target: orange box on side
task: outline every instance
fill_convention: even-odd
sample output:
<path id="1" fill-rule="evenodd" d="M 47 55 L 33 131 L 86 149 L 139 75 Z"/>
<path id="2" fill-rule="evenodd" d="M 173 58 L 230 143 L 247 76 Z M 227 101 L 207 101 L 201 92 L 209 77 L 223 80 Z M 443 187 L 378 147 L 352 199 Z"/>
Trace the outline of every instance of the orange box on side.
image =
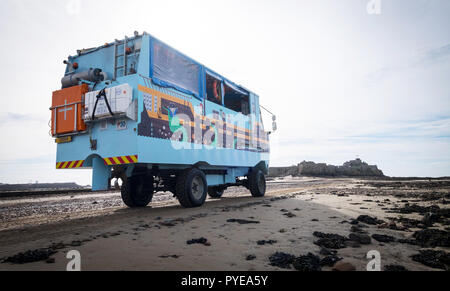
<path id="1" fill-rule="evenodd" d="M 82 84 L 82 85 L 71 87 L 53 92 L 52 101 L 52 121 L 51 123 L 53 136 L 82 131 L 86 130 L 86 126 L 82 118 L 84 111 L 84 102 L 83 98 L 85 93 L 89 92 L 89 88 L 87 84 Z"/>

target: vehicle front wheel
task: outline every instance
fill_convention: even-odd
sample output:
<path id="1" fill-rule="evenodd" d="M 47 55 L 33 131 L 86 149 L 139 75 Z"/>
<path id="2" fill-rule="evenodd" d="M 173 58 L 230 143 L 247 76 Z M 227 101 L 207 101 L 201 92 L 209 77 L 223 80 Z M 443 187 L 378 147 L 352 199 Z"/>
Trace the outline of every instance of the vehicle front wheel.
<path id="1" fill-rule="evenodd" d="M 153 197 L 154 192 L 153 181 L 153 176 L 148 176 L 141 175 L 127 178 L 123 183 L 121 191 L 122 200 L 129 208 L 146 207 L 150 203 Z"/>
<path id="2" fill-rule="evenodd" d="M 181 205 L 186 208 L 190 208 L 202 206 L 206 202 L 207 192 L 208 188 L 205 174 L 200 170 L 195 168 L 191 168 L 184 171 L 178 175 L 176 185 L 176 195 Z"/>
<path id="3" fill-rule="evenodd" d="M 265 195 L 266 189 L 266 181 L 264 173 L 260 170 L 253 169 L 248 178 L 249 180 L 249 188 L 251 193 L 253 197 L 262 197 Z"/>

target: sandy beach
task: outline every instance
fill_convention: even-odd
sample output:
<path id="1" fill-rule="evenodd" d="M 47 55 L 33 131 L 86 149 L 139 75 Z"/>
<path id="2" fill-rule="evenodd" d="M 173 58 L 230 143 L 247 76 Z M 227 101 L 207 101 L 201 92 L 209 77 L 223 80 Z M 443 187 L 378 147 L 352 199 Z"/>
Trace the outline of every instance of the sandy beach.
<path id="1" fill-rule="evenodd" d="M 341 178 L 287 178 L 269 181 L 267 195 L 263 198 L 253 198 L 245 188 L 232 188 L 219 200 L 209 199 L 203 207 L 185 210 L 167 193 L 156 195 L 151 206 L 141 209 L 128 209 L 122 203 L 118 192 L 105 193 L 8 198 L 0 199 L 0 257 L 6 262 L 0 263 L 0 270 L 53 270 L 64 271 L 69 261 L 66 257 L 67 251 L 74 250 L 81 252 L 81 270 L 208 270 L 239 271 L 296 270 L 295 264 L 278 260 L 273 255 L 279 253 L 300 257 L 310 253 L 321 260 L 330 258 L 332 263 L 321 262 L 320 269 L 325 271 L 334 269 L 336 260 L 342 269 L 343 262 L 359 271 L 365 271 L 369 262 L 367 252 L 374 250 L 380 252 L 382 270 L 401 267 L 407 270 L 443 270 L 448 268 L 448 203 L 450 196 L 450 180 L 372 180 Z M 441 258 L 438 266 L 426 262 L 422 250 L 442 251 L 447 257 Z M 35 250 L 48 251 L 39 261 L 23 263 L 25 252 Z"/>

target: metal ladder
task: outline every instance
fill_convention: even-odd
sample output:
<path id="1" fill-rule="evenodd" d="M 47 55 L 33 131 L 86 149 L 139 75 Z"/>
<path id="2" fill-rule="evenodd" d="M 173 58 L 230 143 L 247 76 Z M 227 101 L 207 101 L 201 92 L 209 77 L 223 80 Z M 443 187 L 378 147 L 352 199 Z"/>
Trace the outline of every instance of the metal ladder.
<path id="1" fill-rule="evenodd" d="M 116 80 L 118 70 L 123 69 L 124 73 L 123 76 L 127 76 L 127 54 L 128 36 L 127 38 L 126 36 L 124 41 L 118 41 L 116 40 L 114 44 L 114 73 L 113 80 Z M 123 65 L 119 66 L 118 65 L 118 58 L 121 58 L 119 57 L 123 57 Z M 123 50 L 122 54 L 119 54 L 118 49 L 123 43 Z"/>

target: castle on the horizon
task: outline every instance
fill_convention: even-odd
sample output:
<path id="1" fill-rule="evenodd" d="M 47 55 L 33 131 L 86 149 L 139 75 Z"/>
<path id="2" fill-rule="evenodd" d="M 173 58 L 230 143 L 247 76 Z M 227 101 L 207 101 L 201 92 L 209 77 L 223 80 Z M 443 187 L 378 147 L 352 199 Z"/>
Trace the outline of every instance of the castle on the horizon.
<path id="1" fill-rule="evenodd" d="M 382 171 L 375 165 L 370 165 L 358 158 L 357 159 L 346 162 L 341 166 L 329 165 L 325 163 L 317 163 L 309 161 L 304 161 L 296 166 L 286 167 L 274 167 L 269 169 L 269 176 L 274 177 L 289 176 L 287 175 L 298 176 L 332 176 L 330 177 L 338 176 L 361 177 L 383 177 L 384 175 Z"/>

